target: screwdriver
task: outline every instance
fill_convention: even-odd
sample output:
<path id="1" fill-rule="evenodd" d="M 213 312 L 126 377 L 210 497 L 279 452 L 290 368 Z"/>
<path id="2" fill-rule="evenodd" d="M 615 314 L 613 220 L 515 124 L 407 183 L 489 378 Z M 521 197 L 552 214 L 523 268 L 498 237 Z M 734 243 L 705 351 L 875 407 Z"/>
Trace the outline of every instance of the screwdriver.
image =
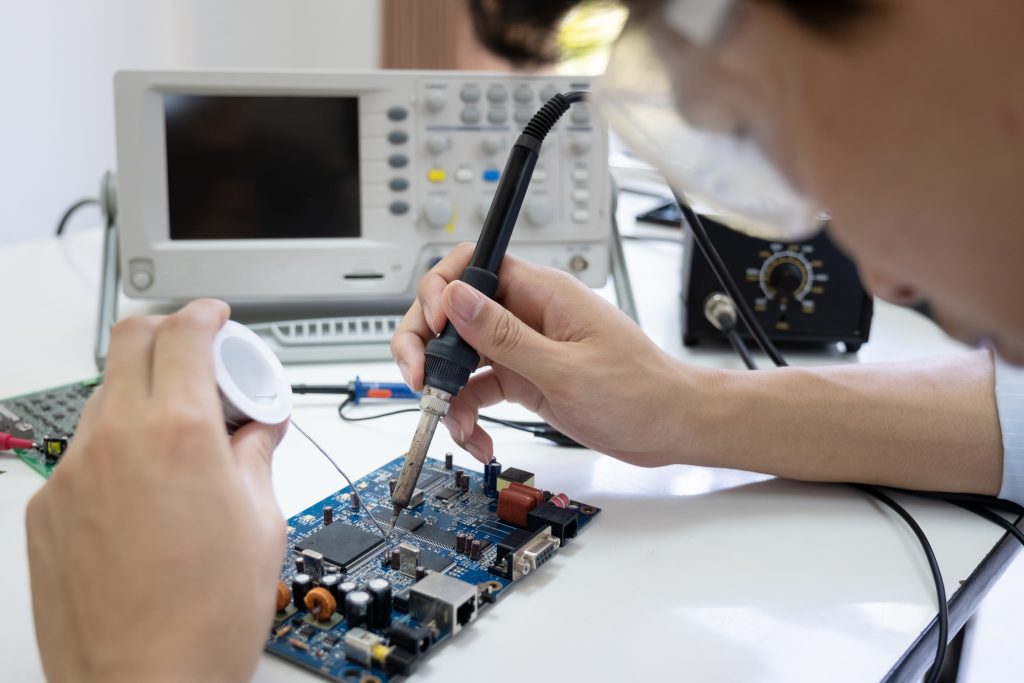
<path id="1" fill-rule="evenodd" d="M 471 259 L 460 279 L 492 299 L 498 287 L 498 272 L 506 251 L 536 164 L 543 141 L 554 125 L 573 103 L 582 101 L 588 95 L 581 90 L 557 95 L 547 101 L 528 123 L 512 147 Z M 439 336 L 429 342 L 425 350 L 424 388 L 420 402 L 420 417 L 391 499 L 393 508 L 391 526 L 392 531 L 402 510 L 408 507 L 438 423 L 448 412 L 450 399 L 460 392 L 479 363 L 479 354 L 464 341 L 449 321 Z"/>

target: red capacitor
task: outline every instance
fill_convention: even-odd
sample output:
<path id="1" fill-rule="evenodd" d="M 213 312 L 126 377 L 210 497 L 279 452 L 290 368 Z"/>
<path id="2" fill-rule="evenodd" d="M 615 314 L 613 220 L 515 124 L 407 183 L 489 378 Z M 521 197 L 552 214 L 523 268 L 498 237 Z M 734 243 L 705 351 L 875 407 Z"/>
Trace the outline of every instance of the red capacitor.
<path id="1" fill-rule="evenodd" d="M 499 519 L 524 528 L 527 524 L 527 515 L 537 504 L 534 497 L 525 492 L 508 487 L 499 492 L 497 510 Z"/>
<path id="2" fill-rule="evenodd" d="M 544 496 L 542 491 L 534 487 L 517 482 L 511 482 L 507 488 L 530 496 L 534 501 L 534 506 L 542 504 L 544 501 Z"/>

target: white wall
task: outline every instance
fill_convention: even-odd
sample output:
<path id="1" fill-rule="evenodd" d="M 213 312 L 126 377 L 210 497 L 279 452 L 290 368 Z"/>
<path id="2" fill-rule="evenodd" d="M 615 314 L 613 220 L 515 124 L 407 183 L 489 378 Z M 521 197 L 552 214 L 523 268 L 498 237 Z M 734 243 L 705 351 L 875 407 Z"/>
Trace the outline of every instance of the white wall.
<path id="1" fill-rule="evenodd" d="M 49 236 L 65 207 L 80 197 L 95 196 L 102 171 L 115 167 L 112 74 L 122 68 L 232 67 L 369 68 L 378 65 L 379 0 L 0 0 L 0 244 Z M 98 212 L 85 208 L 69 229 L 99 222 Z"/>

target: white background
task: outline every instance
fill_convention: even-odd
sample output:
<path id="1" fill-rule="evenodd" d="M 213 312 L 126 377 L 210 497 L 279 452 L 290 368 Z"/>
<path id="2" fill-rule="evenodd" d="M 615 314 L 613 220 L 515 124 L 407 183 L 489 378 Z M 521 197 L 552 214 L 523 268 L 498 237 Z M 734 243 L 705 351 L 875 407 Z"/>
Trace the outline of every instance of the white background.
<path id="1" fill-rule="evenodd" d="M 81 197 L 96 196 L 102 172 L 115 167 L 112 77 L 117 69 L 207 67 L 371 68 L 377 66 L 379 50 L 379 1 L 371 0 L 1 0 L 0 5 L 0 245 L 48 236 L 65 208 Z M 84 209 L 73 225 L 94 225 L 100 222 L 95 208 Z"/>

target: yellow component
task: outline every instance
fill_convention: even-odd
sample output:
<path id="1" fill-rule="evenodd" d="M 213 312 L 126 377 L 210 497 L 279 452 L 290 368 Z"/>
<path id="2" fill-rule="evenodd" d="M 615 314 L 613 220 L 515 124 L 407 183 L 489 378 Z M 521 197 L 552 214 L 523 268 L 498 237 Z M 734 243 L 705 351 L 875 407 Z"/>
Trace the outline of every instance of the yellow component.
<path id="1" fill-rule="evenodd" d="M 447 176 L 445 171 L 441 169 L 434 168 L 427 171 L 427 178 L 429 182 L 434 183 L 441 183 L 445 181 Z"/>
<path id="2" fill-rule="evenodd" d="M 382 663 L 391 651 L 391 648 L 383 644 L 377 644 L 372 647 L 371 654 L 372 659 Z"/>
<path id="3" fill-rule="evenodd" d="M 285 625 L 276 630 L 274 636 L 276 638 L 280 638 L 286 635 L 292 631 L 292 627 L 289 625 Z"/>
<path id="4" fill-rule="evenodd" d="M 307 651 L 310 649 L 306 643 L 294 638 L 292 638 L 287 641 L 291 646 L 301 650 Z"/>

